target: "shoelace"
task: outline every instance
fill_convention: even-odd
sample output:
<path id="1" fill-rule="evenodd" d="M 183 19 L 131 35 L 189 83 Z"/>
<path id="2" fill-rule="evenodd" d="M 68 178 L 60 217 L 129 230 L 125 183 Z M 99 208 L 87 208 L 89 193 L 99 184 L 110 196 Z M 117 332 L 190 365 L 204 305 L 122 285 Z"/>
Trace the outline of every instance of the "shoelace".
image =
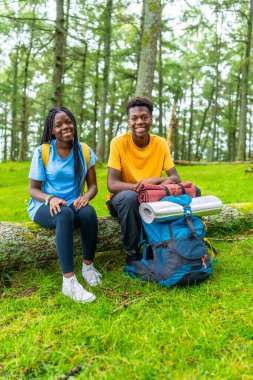
<path id="1" fill-rule="evenodd" d="M 101 278 L 101 274 L 94 268 L 91 269 L 87 271 L 90 275 L 91 279 L 93 279 L 97 280 Z"/>
<path id="2" fill-rule="evenodd" d="M 72 281 L 72 283 L 73 287 L 77 294 L 77 295 L 81 295 L 81 294 L 85 293 L 85 291 L 82 286 L 82 285 L 75 281 Z"/>
<path id="3" fill-rule="evenodd" d="M 90 271 L 90 274 L 100 278 L 101 276 L 101 274 L 95 269 L 93 265 L 90 265 L 90 269 L 89 266 L 86 271 L 89 273 Z"/>

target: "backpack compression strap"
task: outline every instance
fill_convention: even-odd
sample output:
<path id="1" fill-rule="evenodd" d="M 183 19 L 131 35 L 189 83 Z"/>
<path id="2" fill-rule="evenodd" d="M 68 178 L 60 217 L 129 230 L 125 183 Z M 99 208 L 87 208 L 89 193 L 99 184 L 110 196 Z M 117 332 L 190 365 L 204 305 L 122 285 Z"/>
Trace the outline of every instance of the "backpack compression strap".
<path id="1" fill-rule="evenodd" d="M 86 163 L 87 167 L 87 171 L 89 170 L 90 166 L 90 155 L 89 146 L 85 143 L 81 142 L 83 153 Z M 83 182 L 81 194 L 85 193 L 84 192 L 85 184 L 85 177 Z"/>
<path id="2" fill-rule="evenodd" d="M 90 155 L 89 146 L 85 143 L 82 142 L 81 144 L 82 146 L 83 153 L 86 163 L 87 167 L 87 171 L 89 170 L 90 166 Z"/>
<path id="3" fill-rule="evenodd" d="M 50 144 L 48 143 L 43 143 L 42 146 L 42 160 L 44 167 L 45 169 L 47 165 L 49 160 L 50 148 Z M 89 146 L 85 143 L 81 142 L 83 154 L 86 162 L 87 167 L 87 171 L 89 170 L 90 166 L 90 155 Z M 82 193 L 83 195 L 85 184 L 85 178 L 83 184 L 82 189 Z"/>

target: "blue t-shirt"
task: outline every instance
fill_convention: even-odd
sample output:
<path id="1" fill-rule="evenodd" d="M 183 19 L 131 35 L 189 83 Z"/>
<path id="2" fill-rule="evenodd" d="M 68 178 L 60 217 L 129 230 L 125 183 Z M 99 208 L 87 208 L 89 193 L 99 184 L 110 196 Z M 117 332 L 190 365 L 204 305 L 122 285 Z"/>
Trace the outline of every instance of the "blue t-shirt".
<path id="1" fill-rule="evenodd" d="M 42 191 L 48 194 L 54 195 L 65 200 L 69 206 L 71 204 L 80 196 L 75 188 L 74 183 L 74 163 L 73 148 L 67 158 L 61 158 L 58 154 L 56 147 L 56 140 L 52 140 L 50 146 L 50 152 L 47 166 L 44 168 L 41 155 L 42 153 L 42 147 L 41 145 L 35 149 L 30 168 L 29 177 L 31 179 L 43 182 Z M 28 205 L 28 212 L 31 219 L 34 220 L 34 217 L 38 209 L 43 203 L 31 198 Z M 90 147 L 90 168 L 95 164 L 97 157 Z M 87 167 L 83 152 L 81 155 L 81 161 L 84 168 L 82 182 L 85 177 L 87 172 Z M 79 142 L 80 149 L 82 153 L 82 147 Z"/>

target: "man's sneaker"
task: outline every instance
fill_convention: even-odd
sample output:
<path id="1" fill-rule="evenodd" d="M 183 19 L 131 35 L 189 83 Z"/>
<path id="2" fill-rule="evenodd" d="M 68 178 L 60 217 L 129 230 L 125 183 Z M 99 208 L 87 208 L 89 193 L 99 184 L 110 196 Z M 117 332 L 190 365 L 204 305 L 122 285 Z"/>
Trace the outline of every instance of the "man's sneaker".
<path id="1" fill-rule="evenodd" d="M 82 286 L 77 280 L 75 274 L 72 278 L 67 278 L 63 277 L 62 293 L 67 296 L 78 302 L 86 303 L 87 302 L 92 302 L 96 299 L 95 295 L 85 290 Z"/>
<path id="2" fill-rule="evenodd" d="M 93 263 L 89 265 L 83 263 L 82 271 L 82 275 L 84 279 L 90 286 L 94 286 L 98 285 L 101 281 L 102 275 L 94 268 Z"/>
<path id="3" fill-rule="evenodd" d="M 134 261 L 139 261 L 143 258 L 142 257 L 141 253 L 134 251 L 136 250 L 130 250 L 132 251 L 128 251 L 127 253 L 126 260 L 126 264 L 128 265 L 132 265 L 130 264 Z"/>

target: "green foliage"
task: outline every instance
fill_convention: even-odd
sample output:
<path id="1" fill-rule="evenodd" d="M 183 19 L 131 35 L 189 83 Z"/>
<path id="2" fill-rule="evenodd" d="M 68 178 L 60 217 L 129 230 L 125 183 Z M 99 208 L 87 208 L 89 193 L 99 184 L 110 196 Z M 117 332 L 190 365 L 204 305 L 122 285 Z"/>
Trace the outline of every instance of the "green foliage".
<path id="1" fill-rule="evenodd" d="M 215 243 L 219 256 L 219 262 L 215 267 L 213 276 L 202 285 L 186 288 L 163 288 L 155 284 L 143 283 L 124 276 L 121 269 L 124 264 L 124 256 L 118 252 L 97 255 L 96 265 L 103 275 L 103 285 L 91 290 L 97 295 L 97 300 L 91 304 L 82 305 L 69 300 L 60 293 L 61 279 L 57 262 L 40 269 L 30 269 L 2 276 L 5 286 L 0 294 L 1 300 L 0 322 L 1 326 L 0 343 L 0 379 L 43 379 L 52 380 L 58 378 L 79 365 L 82 367 L 77 379 L 146 379 L 250 379 L 252 375 L 252 332 L 253 326 L 252 299 L 252 260 L 253 240 L 249 239 L 239 242 L 225 242 Z M 76 259 L 77 276 L 80 280 L 80 258 Z M 134 301 L 126 307 L 123 305 L 129 301 Z"/>
<path id="2" fill-rule="evenodd" d="M 186 0 L 163 2 L 161 26 L 161 73 L 158 64 L 155 72 L 152 96 L 155 102 L 154 120 L 159 116 L 164 126 L 164 136 L 166 127 L 169 123 L 171 106 L 177 101 L 178 134 L 177 139 L 177 159 L 186 159 L 185 141 L 191 141 L 192 155 L 196 159 L 208 159 L 214 155 L 217 160 L 234 160 L 237 151 L 240 108 L 242 68 L 245 62 L 244 54 L 249 14 L 249 2 L 227 1 L 200 0 L 192 3 Z M 23 124 L 28 130 L 28 150 L 26 158 L 29 159 L 40 137 L 45 116 L 51 106 L 53 69 L 54 65 L 55 10 L 51 10 L 50 1 L 31 0 L 24 2 L 2 2 L 0 32 L 1 42 L 0 59 L 2 63 L 0 70 L 0 110 L 0 128 L 3 141 L 0 161 L 10 157 L 18 159 L 20 151 L 20 132 Z M 71 109 L 77 118 L 79 131 L 95 150 L 98 141 L 98 121 L 103 100 L 103 80 L 102 70 L 107 52 L 104 45 L 103 38 L 106 28 L 105 12 L 106 2 L 101 0 L 84 2 L 78 1 L 65 3 L 66 47 L 66 60 L 63 86 L 64 90 L 63 103 Z M 128 0 L 113 0 L 109 82 L 105 128 L 106 145 L 108 146 L 112 137 L 122 130 L 122 121 L 125 116 L 124 104 L 135 92 L 138 64 L 141 52 L 142 22 L 142 2 L 132 2 Z M 250 157 L 252 148 L 250 126 L 248 122 L 244 136 L 247 143 L 245 157 Z M 252 109 L 252 70 L 249 77 L 248 99 L 248 109 Z M 158 1 L 149 1 L 151 8 L 157 10 Z M 194 87 L 193 102 L 191 102 L 191 84 L 194 79 Z M 149 42 L 146 34 L 143 40 L 143 48 Z M 214 133 L 214 115 L 218 134 Z M 96 75 L 97 62 L 99 62 L 99 75 Z M 193 130 L 189 139 L 190 123 Z"/>
<path id="3" fill-rule="evenodd" d="M 176 166 L 182 181 L 189 180 L 202 189 L 202 195 L 215 195 L 221 199 L 224 204 L 231 203 L 235 203 L 252 202 L 253 179 L 251 174 L 245 174 L 244 170 L 248 165 L 204 165 L 202 166 Z M 16 162 L 6 162 L 0 164 L 0 196 L 1 200 L 0 221 L 30 221 L 26 209 L 29 199 L 28 185 L 29 183 L 28 176 L 30 163 L 26 162 L 24 163 Z M 96 169 L 99 190 L 98 194 L 91 203 L 95 208 L 98 216 L 102 216 L 109 215 L 105 203 L 106 196 L 108 192 L 106 183 L 107 179 L 107 172 L 106 165 L 98 165 Z"/>

